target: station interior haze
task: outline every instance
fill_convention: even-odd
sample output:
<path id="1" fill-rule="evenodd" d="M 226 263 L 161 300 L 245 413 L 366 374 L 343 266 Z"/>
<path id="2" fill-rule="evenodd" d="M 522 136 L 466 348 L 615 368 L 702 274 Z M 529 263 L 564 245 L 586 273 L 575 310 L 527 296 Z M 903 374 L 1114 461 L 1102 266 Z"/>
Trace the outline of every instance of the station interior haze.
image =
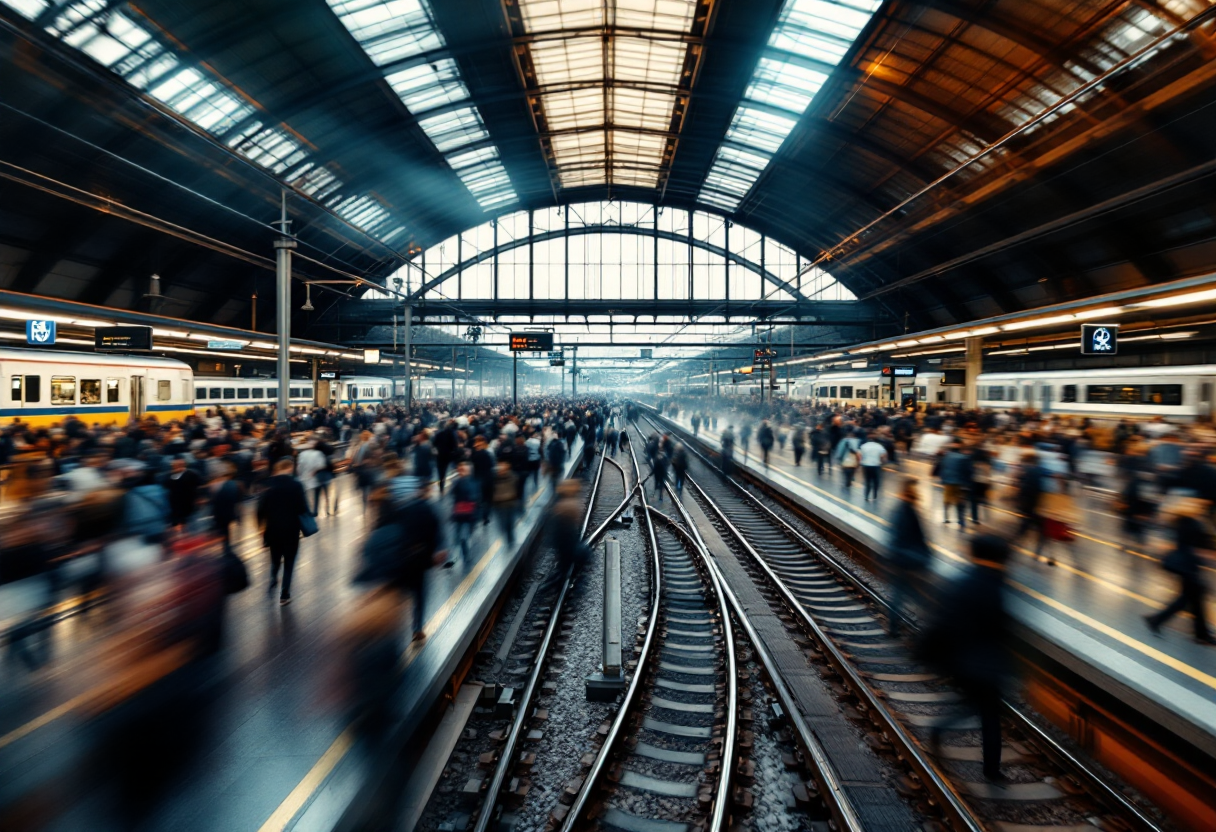
<path id="1" fill-rule="evenodd" d="M 80 832 L 1212 832 L 1216 824 L 1216 0 L 0 0 L 0 831 Z"/>

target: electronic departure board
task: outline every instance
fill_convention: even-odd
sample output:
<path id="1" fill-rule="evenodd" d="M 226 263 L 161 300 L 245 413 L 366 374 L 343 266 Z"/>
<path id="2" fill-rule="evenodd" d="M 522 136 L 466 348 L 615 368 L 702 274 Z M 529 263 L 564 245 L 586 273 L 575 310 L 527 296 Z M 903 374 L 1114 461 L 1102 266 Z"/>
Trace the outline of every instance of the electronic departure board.
<path id="1" fill-rule="evenodd" d="M 145 326 L 115 326 L 113 327 L 96 327 L 95 332 L 95 351 L 100 352 L 150 352 L 153 347 L 152 328 Z"/>
<path id="2" fill-rule="evenodd" d="M 509 350 L 515 352 L 521 351 L 532 352 L 547 352 L 553 350 L 554 340 L 554 333 L 536 332 L 527 332 L 523 333 L 510 333 Z"/>

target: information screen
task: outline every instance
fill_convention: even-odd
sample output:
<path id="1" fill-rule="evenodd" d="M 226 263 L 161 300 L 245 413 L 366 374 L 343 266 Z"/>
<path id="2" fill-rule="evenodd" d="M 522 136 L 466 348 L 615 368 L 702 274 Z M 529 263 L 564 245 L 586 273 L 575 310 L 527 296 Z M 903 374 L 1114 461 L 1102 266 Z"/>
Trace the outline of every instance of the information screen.
<path id="1" fill-rule="evenodd" d="M 1117 347 L 1119 328 L 1118 324 L 1083 324 L 1081 335 L 1081 353 L 1085 355 L 1112 355 L 1117 354 Z"/>
<path id="2" fill-rule="evenodd" d="M 99 327 L 95 329 L 95 350 L 99 352 L 148 352 L 152 350 L 152 328 L 141 326 L 118 326 L 116 327 Z"/>
<path id="3" fill-rule="evenodd" d="M 911 378 L 917 376 L 917 367 L 914 365 L 884 365 L 881 371 L 882 376 L 892 378 Z"/>
<path id="4" fill-rule="evenodd" d="M 552 351 L 554 344 L 554 333 L 534 332 L 527 333 L 511 333 L 509 344 L 510 351 L 525 351 L 529 352 Z"/>
<path id="5" fill-rule="evenodd" d="M 766 369 L 771 367 L 775 351 L 769 348 L 754 349 L 754 354 L 753 367 L 756 368 Z"/>

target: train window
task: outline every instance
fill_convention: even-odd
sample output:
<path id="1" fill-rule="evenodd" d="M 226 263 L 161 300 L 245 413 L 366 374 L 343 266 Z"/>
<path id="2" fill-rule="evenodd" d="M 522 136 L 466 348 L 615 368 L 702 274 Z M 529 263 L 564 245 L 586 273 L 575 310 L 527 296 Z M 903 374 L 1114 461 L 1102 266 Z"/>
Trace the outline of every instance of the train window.
<path id="1" fill-rule="evenodd" d="M 37 375 L 26 375 L 24 378 L 24 401 L 27 403 L 39 403 L 41 400 L 41 377 Z"/>
<path id="2" fill-rule="evenodd" d="M 157 380 L 157 401 L 167 401 L 171 400 L 171 382 L 168 380 Z"/>
<path id="3" fill-rule="evenodd" d="M 837 398 L 837 394 L 838 388 L 835 386 L 831 386 L 829 389 L 829 398 Z"/>
<path id="4" fill-rule="evenodd" d="M 987 386 L 985 390 L 983 398 L 989 401 L 1004 401 L 1004 390 L 1003 386 Z"/>
<path id="5" fill-rule="evenodd" d="M 223 394 L 222 398 L 226 400 L 232 400 L 236 398 L 236 392 L 235 388 L 223 388 Z"/>
<path id="6" fill-rule="evenodd" d="M 115 378 L 106 378 L 106 399 L 107 403 L 120 403 L 120 380 Z"/>
<path id="7" fill-rule="evenodd" d="M 236 390 L 238 400 L 239 399 L 250 399 L 250 388 L 240 388 Z"/>
<path id="8" fill-rule="evenodd" d="M 1066 403 L 1076 403 L 1077 385 L 1073 384 L 1074 385 L 1063 385 L 1061 388 L 1061 402 Z"/>
<path id="9" fill-rule="evenodd" d="M 252 397 L 256 399 L 261 399 L 265 398 L 265 392 L 266 392 L 264 388 L 252 388 Z"/>
<path id="10" fill-rule="evenodd" d="M 51 376 L 51 405 L 74 405 L 76 401 L 76 377 L 60 376 Z"/>
<path id="11" fill-rule="evenodd" d="M 848 399 L 853 398 L 853 386 L 841 386 L 840 391 L 840 397 L 844 399 Z"/>
<path id="12" fill-rule="evenodd" d="M 80 405 L 91 405 L 100 404 L 102 400 L 101 391 L 101 379 L 82 379 L 80 382 Z"/>
<path id="13" fill-rule="evenodd" d="M 1141 403 L 1154 405 L 1179 406 L 1183 405 L 1183 385 L 1144 385 Z"/>
<path id="14" fill-rule="evenodd" d="M 828 394 L 828 389 L 825 385 L 817 388 L 817 396 L 820 397 L 826 398 Z"/>
<path id="15" fill-rule="evenodd" d="M 18 403 L 22 401 L 22 377 L 19 375 L 15 375 L 11 377 L 11 402 Z"/>
<path id="16" fill-rule="evenodd" d="M 221 398 L 221 388 L 209 388 L 207 398 L 214 400 Z"/>
<path id="17" fill-rule="evenodd" d="M 385 390 L 386 390 L 385 386 L 380 386 L 379 389 L 379 397 L 384 398 L 386 394 L 385 395 Z"/>

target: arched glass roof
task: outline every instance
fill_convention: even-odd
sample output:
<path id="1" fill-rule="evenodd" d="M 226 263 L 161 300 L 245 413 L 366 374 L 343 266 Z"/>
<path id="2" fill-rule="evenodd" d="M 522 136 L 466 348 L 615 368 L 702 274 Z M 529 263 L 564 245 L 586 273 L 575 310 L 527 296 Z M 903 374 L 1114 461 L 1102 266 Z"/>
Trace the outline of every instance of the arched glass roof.
<path id="1" fill-rule="evenodd" d="M 464 299 L 676 300 L 682 299 L 715 300 L 856 300 L 852 292 L 785 245 L 717 214 L 659 207 L 635 202 L 602 201 L 506 214 L 427 248 L 392 277 L 402 281 L 402 288 L 425 299 L 453 301 Z"/>

